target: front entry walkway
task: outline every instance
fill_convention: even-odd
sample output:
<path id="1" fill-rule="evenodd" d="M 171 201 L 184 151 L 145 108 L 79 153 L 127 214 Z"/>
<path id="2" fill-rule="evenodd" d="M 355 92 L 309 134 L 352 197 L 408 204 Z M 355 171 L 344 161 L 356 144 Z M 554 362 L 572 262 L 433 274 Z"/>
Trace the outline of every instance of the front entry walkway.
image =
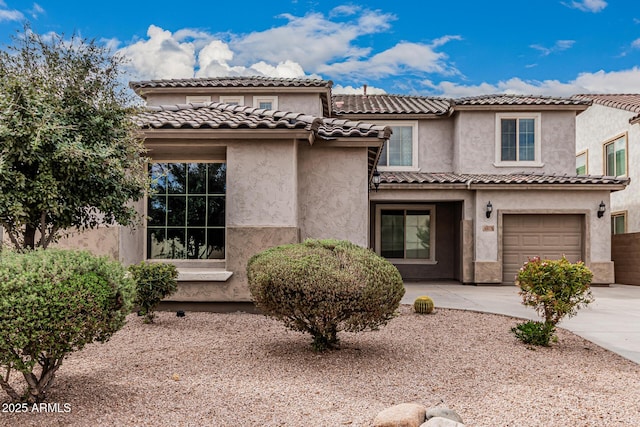
<path id="1" fill-rule="evenodd" d="M 611 351 L 640 364 L 640 286 L 620 285 L 612 285 L 608 287 L 592 287 L 594 302 L 585 308 L 579 310 L 575 317 L 563 320 L 559 326 Z M 506 315 L 526 319 L 541 320 L 533 309 L 523 306 L 516 286 L 472 286 L 462 285 L 456 282 L 431 282 L 417 283 L 407 282 L 405 286 L 406 292 L 401 304 L 411 304 L 419 295 L 427 295 L 433 298 L 436 307 L 459 309 Z"/>

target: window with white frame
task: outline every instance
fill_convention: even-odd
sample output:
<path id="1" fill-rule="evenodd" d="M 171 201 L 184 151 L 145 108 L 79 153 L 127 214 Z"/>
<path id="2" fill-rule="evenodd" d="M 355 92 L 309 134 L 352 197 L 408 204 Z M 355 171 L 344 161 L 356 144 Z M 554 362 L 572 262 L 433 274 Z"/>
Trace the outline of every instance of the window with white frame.
<path id="1" fill-rule="evenodd" d="M 605 175 L 610 176 L 623 176 L 627 174 L 627 140 L 626 135 L 622 135 L 604 144 L 605 168 Z"/>
<path id="2" fill-rule="evenodd" d="M 244 96 L 222 96 L 222 94 L 219 98 L 219 102 L 222 103 L 233 105 L 244 105 Z"/>
<path id="3" fill-rule="evenodd" d="M 418 166 L 418 125 L 416 121 L 411 121 L 407 122 L 386 122 L 381 124 L 388 126 L 393 130 L 390 139 L 384 144 L 378 164 L 379 169 L 383 171 L 388 171 L 417 170 Z"/>
<path id="4" fill-rule="evenodd" d="M 540 113 L 498 113 L 496 116 L 496 166 L 542 166 L 541 161 L 541 117 Z"/>
<path id="5" fill-rule="evenodd" d="M 269 110 L 278 110 L 278 96 L 253 96 L 253 107 L 257 108 Z"/>
<path id="6" fill-rule="evenodd" d="M 197 96 L 186 96 L 186 103 L 200 103 L 211 102 L 211 96 L 199 95 L 195 95 Z"/>
<path id="7" fill-rule="evenodd" d="M 576 174 L 579 175 L 587 175 L 588 173 L 588 151 L 586 150 L 576 155 Z"/>
<path id="8" fill-rule="evenodd" d="M 435 207 L 431 205 L 382 205 L 376 207 L 376 252 L 386 258 L 401 262 L 422 262 L 435 260 Z"/>
<path id="9" fill-rule="evenodd" d="M 152 190 L 147 203 L 147 259 L 224 259 L 225 253 L 226 163 L 150 163 L 149 170 L 152 182 Z"/>
<path id="10" fill-rule="evenodd" d="M 615 212 L 611 214 L 611 234 L 622 234 L 626 233 L 626 212 Z"/>

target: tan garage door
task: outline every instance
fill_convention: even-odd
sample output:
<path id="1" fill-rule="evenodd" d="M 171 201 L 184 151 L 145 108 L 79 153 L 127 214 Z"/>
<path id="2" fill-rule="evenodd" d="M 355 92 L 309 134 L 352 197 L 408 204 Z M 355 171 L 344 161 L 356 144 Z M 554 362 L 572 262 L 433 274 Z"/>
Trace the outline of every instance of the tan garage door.
<path id="1" fill-rule="evenodd" d="M 582 237 L 583 231 L 583 215 L 543 215 L 505 215 L 503 217 L 503 282 L 512 284 L 519 269 L 529 258 L 538 256 L 544 259 L 559 259 L 564 255 L 569 261 L 574 262 L 583 259 Z"/>

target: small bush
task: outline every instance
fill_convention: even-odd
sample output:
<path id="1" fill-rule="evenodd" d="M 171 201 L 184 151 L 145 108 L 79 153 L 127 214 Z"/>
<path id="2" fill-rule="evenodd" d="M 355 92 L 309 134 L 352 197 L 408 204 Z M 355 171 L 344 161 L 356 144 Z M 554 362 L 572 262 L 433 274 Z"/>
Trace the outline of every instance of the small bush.
<path id="1" fill-rule="evenodd" d="M 6 369 L 6 376 L 0 379 L 0 384 L 13 401 L 40 402 L 45 399 L 46 392 L 53 382 L 55 374 L 67 355 L 94 341 L 105 342 L 124 325 L 126 316 L 131 310 L 134 288 L 133 280 L 127 277 L 126 269 L 119 263 L 103 257 L 96 257 L 87 252 L 49 249 L 29 252 L 22 254 L 4 251 L 0 255 L 0 366 Z M 21 372 L 27 384 L 24 394 L 20 394 L 10 385 L 9 380 L 12 369 Z"/>
<path id="2" fill-rule="evenodd" d="M 405 290 L 401 276 L 396 267 L 370 250 L 346 241 L 332 240 L 310 240 L 300 244 L 285 245 L 272 248 L 255 255 L 249 260 L 247 269 L 250 291 L 257 307 L 267 315 L 282 321 L 289 328 L 311 334 L 313 338 L 313 348 L 318 351 L 335 348 L 338 342 L 337 333 L 341 331 L 357 332 L 376 329 L 394 317 Z"/>
<path id="3" fill-rule="evenodd" d="M 519 324 L 511 330 L 519 340 L 520 339 L 523 343 L 539 346 L 549 346 L 550 342 L 556 340 L 555 332 L 555 328 L 553 324 L 539 321 L 528 321 Z"/>
<path id="4" fill-rule="evenodd" d="M 516 285 L 520 287 L 520 294 L 523 299 L 523 305 L 533 307 L 539 315 L 544 318 L 545 330 L 555 330 L 555 326 L 564 318 L 576 315 L 578 309 L 587 305 L 593 301 L 590 286 L 593 275 L 583 262 L 571 263 L 564 257 L 558 260 L 542 260 L 538 257 L 528 260 L 520 270 L 516 279 Z"/>
<path id="5" fill-rule="evenodd" d="M 152 323 L 155 316 L 155 310 L 162 299 L 173 294 L 177 291 L 177 282 L 178 272 L 174 264 L 141 262 L 141 263 L 128 267 L 136 283 L 136 296 L 134 302 L 139 308 L 141 314 L 145 316 L 145 323 Z"/>

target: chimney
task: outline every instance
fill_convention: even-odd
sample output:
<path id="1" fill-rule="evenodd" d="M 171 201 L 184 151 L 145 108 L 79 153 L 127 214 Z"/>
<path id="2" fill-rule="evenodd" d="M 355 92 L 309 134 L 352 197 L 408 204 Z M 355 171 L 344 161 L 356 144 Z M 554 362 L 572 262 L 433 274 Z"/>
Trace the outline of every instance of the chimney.
<path id="1" fill-rule="evenodd" d="M 367 84 L 364 84 L 363 87 L 363 93 L 366 98 L 367 95 Z"/>

